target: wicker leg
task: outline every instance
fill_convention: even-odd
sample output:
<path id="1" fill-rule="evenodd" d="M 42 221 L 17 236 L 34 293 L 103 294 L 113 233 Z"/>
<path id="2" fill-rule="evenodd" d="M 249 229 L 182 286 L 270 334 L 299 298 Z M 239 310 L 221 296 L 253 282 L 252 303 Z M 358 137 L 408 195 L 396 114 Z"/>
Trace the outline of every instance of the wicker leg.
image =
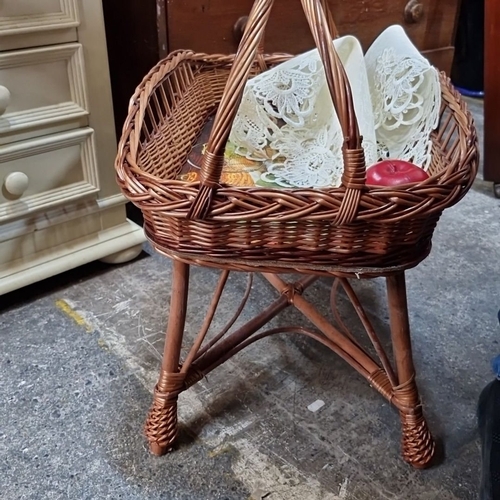
<path id="1" fill-rule="evenodd" d="M 387 278 L 387 287 L 391 329 L 394 353 L 397 369 L 399 385 L 393 389 L 395 402 L 399 409 L 402 423 L 402 452 L 404 460 L 416 468 L 424 468 L 429 465 L 435 450 L 435 444 L 425 421 L 415 380 L 415 372 L 413 363 L 408 315 L 406 289 L 404 272 Z"/>
<path id="2" fill-rule="evenodd" d="M 177 414 L 177 399 L 179 394 L 184 388 L 185 374 L 179 373 L 179 364 L 186 314 L 189 278 L 189 266 L 179 262 L 174 262 L 172 291 L 169 317 L 162 364 L 159 379 L 154 391 L 153 403 L 146 421 L 145 432 L 149 442 L 151 451 L 156 455 L 163 455 L 172 449 L 178 433 Z"/>

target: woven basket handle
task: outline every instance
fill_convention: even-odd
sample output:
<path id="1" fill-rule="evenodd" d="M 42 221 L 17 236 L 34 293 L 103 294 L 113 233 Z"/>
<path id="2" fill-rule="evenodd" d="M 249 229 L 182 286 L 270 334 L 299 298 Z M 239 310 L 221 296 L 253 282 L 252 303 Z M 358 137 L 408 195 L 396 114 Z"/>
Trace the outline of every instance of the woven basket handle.
<path id="1" fill-rule="evenodd" d="M 333 17 L 333 15 L 329 5 L 328 0 L 321 0 L 321 3 L 327 18 L 328 26 L 331 34 L 334 39 L 339 38 L 339 33 Z M 244 16 L 239 18 L 235 24 L 233 29 L 233 33 L 238 43 L 240 42 L 243 35 L 244 30 L 248 22 L 248 16 Z M 264 52 L 264 43 L 258 48 Z"/>
<path id="2" fill-rule="evenodd" d="M 333 19 L 330 15 L 328 20 L 323 7 L 327 0 L 301 0 L 302 5 L 320 56 L 325 68 L 327 83 L 340 123 L 344 138 L 343 152 L 344 162 L 344 172 L 342 178 L 342 184 L 346 189 L 338 214 L 333 223 L 342 224 L 351 222 L 356 215 L 362 190 L 365 184 L 365 162 L 350 86 L 345 71 L 338 55 L 332 44 L 332 37 L 328 24 L 333 24 Z M 255 0 L 216 114 L 201 168 L 200 188 L 188 214 L 189 219 L 204 219 L 209 215 L 212 199 L 219 184 L 223 166 L 225 146 L 243 95 L 244 88 L 257 55 L 259 44 L 262 39 L 274 0 Z"/>

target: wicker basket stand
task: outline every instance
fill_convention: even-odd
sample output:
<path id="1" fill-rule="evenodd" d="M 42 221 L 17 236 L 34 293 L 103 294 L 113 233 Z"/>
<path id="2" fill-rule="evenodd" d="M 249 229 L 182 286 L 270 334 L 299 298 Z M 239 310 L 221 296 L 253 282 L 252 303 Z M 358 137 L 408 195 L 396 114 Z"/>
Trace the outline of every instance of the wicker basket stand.
<path id="1" fill-rule="evenodd" d="M 478 168 L 478 143 L 471 115 L 445 75 L 441 75 L 442 105 L 439 126 L 432 136 L 433 152 L 430 177 L 423 182 L 390 188 L 366 186 L 366 167 L 348 79 L 331 41 L 337 32 L 326 0 L 300 0 L 325 68 L 329 90 L 344 133 L 343 157 L 345 169 L 340 188 L 276 190 L 258 187 L 246 188 L 230 186 L 220 182 L 225 147 L 247 78 L 292 56 L 285 54 L 263 54 L 264 29 L 274 0 L 255 0 L 238 52 L 234 55 L 210 55 L 184 51 L 173 52 L 149 72 L 132 97 L 116 161 L 117 180 L 125 196 L 140 208 L 144 216 L 146 234 L 155 249 L 173 260 L 173 282 L 163 361 L 145 431 L 153 454 L 162 454 L 172 449 L 178 432 L 177 405 L 178 395 L 254 341 L 281 332 L 298 332 L 319 341 L 344 359 L 398 410 L 402 425 L 402 452 L 404 460 L 419 469 L 429 465 L 436 449 L 424 418 L 416 383 L 411 347 L 405 279 L 405 271 L 421 262 L 429 254 L 433 232 L 443 210 L 460 201 L 472 184 Z M 225 329 L 209 339 L 207 334 L 231 271 L 261 274 L 277 291 L 276 301 L 263 306 L 260 314 L 232 332 L 232 327 L 250 296 L 250 284 L 236 313 Z M 340 286 L 353 306 L 373 346 L 369 353 L 346 329 L 330 322 L 304 295 L 304 291 L 321 276 L 333 277 L 332 298 Z M 220 277 L 202 326 L 184 360 L 180 359 L 188 299 L 189 273 L 191 265 L 219 268 Z M 350 280 L 383 277 L 386 282 L 393 355 L 386 352 Z M 177 178 L 205 124 L 213 117 L 213 123 L 198 182 L 184 182 Z M 292 305 L 315 327 L 294 326 L 278 329 L 265 329 L 267 322 Z M 296 281 L 287 282 L 283 275 L 298 274 Z"/>

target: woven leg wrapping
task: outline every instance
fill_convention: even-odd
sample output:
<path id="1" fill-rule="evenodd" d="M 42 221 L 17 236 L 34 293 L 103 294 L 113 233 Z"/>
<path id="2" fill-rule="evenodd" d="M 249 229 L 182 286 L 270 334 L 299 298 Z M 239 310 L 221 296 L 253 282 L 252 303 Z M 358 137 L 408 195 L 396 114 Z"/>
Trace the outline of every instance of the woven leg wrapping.
<path id="1" fill-rule="evenodd" d="M 414 377 L 412 377 L 408 382 L 395 388 L 393 399 L 400 411 L 400 415 L 402 424 L 402 452 L 404 460 L 408 463 L 417 468 L 425 468 L 430 464 L 435 452 L 435 443 L 430 433 L 425 419 L 423 413 Z"/>
<path id="2" fill-rule="evenodd" d="M 393 389 L 386 373 L 383 369 L 380 369 L 371 374 L 370 378 L 368 379 L 371 386 L 374 388 L 387 399 L 391 401 L 393 394 Z"/>
<path id="3" fill-rule="evenodd" d="M 184 385 L 184 389 L 187 389 L 194 385 L 198 382 L 202 380 L 204 376 L 203 372 L 199 371 L 195 365 L 191 365 L 189 369 L 185 375 L 185 379 L 183 383 Z"/>
<path id="4" fill-rule="evenodd" d="M 159 380 L 154 390 L 153 403 L 148 415 L 145 426 L 145 434 L 149 442 L 151 451 L 156 455 L 162 455 L 172 450 L 178 433 L 177 408 L 177 403 L 178 395 L 185 389 L 185 374 L 175 373 L 167 373 L 162 370 L 160 374 Z"/>

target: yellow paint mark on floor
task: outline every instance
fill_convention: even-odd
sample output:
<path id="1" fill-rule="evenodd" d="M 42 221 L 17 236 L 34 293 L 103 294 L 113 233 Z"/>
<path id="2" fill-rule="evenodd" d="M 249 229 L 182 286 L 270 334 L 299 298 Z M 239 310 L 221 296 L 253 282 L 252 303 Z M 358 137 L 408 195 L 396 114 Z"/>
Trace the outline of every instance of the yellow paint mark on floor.
<path id="1" fill-rule="evenodd" d="M 77 324 L 83 328 L 89 333 L 93 332 L 94 330 L 92 326 L 76 311 L 64 300 L 60 299 L 55 302 L 56 307 L 61 311 L 68 317 L 70 318 Z"/>

